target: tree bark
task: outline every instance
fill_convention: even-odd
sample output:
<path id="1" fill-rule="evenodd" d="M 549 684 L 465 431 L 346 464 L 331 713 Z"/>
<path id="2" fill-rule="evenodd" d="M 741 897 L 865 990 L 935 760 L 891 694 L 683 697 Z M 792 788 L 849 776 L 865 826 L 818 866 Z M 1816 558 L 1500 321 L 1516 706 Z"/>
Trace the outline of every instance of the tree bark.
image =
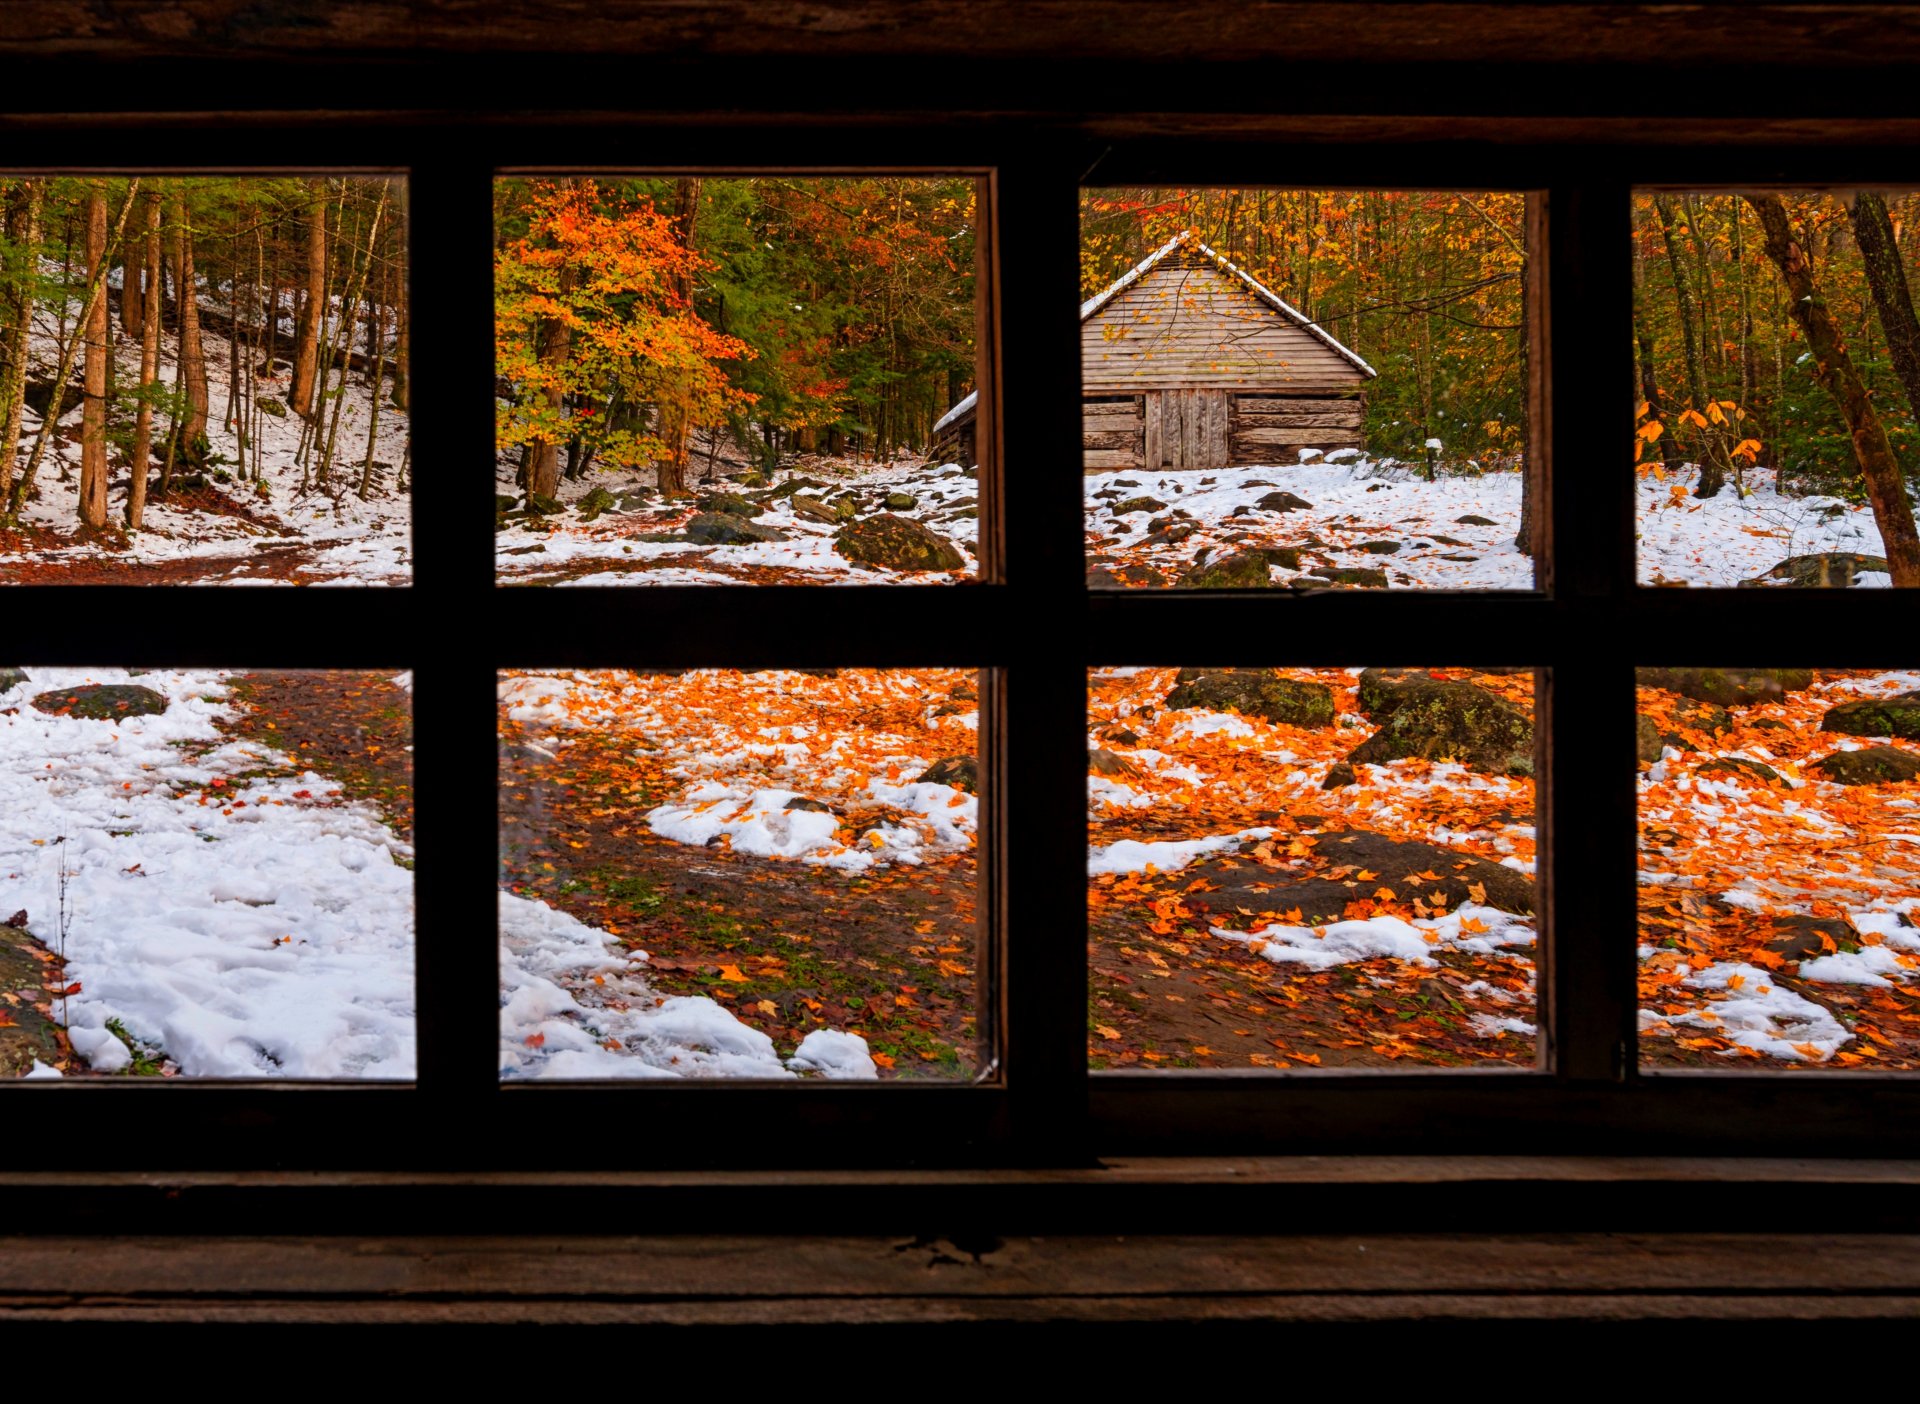
<path id="1" fill-rule="evenodd" d="M 43 180 L 34 178 L 23 181 L 8 209 L 8 236 L 25 261 L 7 299 L 11 314 L 9 330 L 6 384 L 0 394 L 0 512 L 10 513 L 9 505 L 24 411 L 24 397 L 33 306 L 31 283 L 32 261 L 40 234 L 40 215 L 45 189 Z"/>
<path id="2" fill-rule="evenodd" d="M 325 209 L 326 197 L 324 180 L 312 182 L 313 202 L 308 214 L 306 260 L 306 287 L 298 319 L 291 385 L 288 396 L 289 409 L 304 416 L 312 413 L 320 327 L 325 303 Z"/>
<path id="3" fill-rule="evenodd" d="M 563 406 L 565 398 L 558 369 L 567 361 L 571 347 L 571 328 L 562 318 L 548 318 L 542 324 L 539 354 L 541 365 L 550 368 L 550 380 L 542 393 L 548 408 L 558 411 Z M 530 445 L 527 472 L 527 492 L 554 499 L 559 491 L 561 466 L 558 441 L 536 441 Z M 563 296 L 574 289 L 574 277 L 572 269 L 562 269 L 559 280 L 559 289 Z"/>
<path id="4" fill-rule="evenodd" d="M 157 380 L 160 320 L 160 279 L 156 275 L 147 279 L 142 312 L 140 392 L 131 457 L 131 471 L 127 508 L 128 528 L 139 531 L 143 526 L 151 452 L 152 416 L 151 396 Z M 150 194 L 146 200 L 144 263 L 157 271 L 161 260 L 161 200 L 157 194 Z"/>
<path id="5" fill-rule="evenodd" d="M 669 497 L 687 495 L 686 474 L 691 388 L 683 384 L 663 398 L 659 412 L 659 431 L 667 454 L 657 469 L 657 484 L 663 495 Z M 686 249 L 693 249 L 697 228 L 702 179 L 687 176 L 676 181 L 673 223 L 678 239 Z M 673 280 L 672 291 L 677 299 L 690 306 L 693 292 L 691 271 L 677 275 Z"/>
<path id="6" fill-rule="evenodd" d="M 1675 230 L 1673 197 L 1656 194 L 1654 201 L 1668 258 L 1675 295 L 1692 409 L 1703 416 L 1707 412 L 1708 400 L 1697 330 L 1694 296 L 1684 265 L 1684 254 Z M 1699 480 L 1694 491 L 1697 497 L 1708 498 L 1717 495 L 1724 485 L 1724 472 L 1709 441 L 1700 455 Z"/>
<path id="7" fill-rule="evenodd" d="M 1644 271 L 1644 256 L 1636 246 L 1634 265 L 1634 290 L 1633 313 L 1635 341 L 1638 352 L 1639 388 L 1641 398 L 1647 403 L 1649 418 L 1662 424 L 1662 432 L 1658 444 L 1663 464 L 1669 471 L 1681 467 L 1682 459 L 1674 426 L 1662 404 L 1658 384 L 1655 342 L 1645 304 Z"/>
<path id="8" fill-rule="evenodd" d="M 106 366 L 109 347 L 108 300 L 103 296 L 92 301 L 81 328 L 84 345 L 84 393 L 82 415 L 82 454 L 77 512 L 83 527 L 99 529 L 107 524 L 108 474 L 106 455 Z M 86 254 L 89 280 L 104 279 L 107 261 L 107 212 L 104 188 L 97 180 L 89 186 L 86 205 Z"/>
<path id="9" fill-rule="evenodd" d="M 175 240 L 180 329 L 179 361 L 187 400 L 187 409 L 181 429 L 184 455 L 190 462 L 199 463 L 204 456 L 200 447 L 205 438 L 209 414 L 208 378 L 200 326 L 192 231 L 188 221 L 184 195 L 175 193 L 174 212 L 177 225 Z"/>
<path id="10" fill-rule="evenodd" d="M 1855 457 L 1866 485 L 1895 587 L 1920 588 L 1920 537 L 1899 462 L 1832 315 L 1814 280 L 1810 258 L 1778 194 L 1746 195 L 1761 220 L 1767 255 L 1780 271 L 1788 290 L 1790 312 L 1812 352 L 1815 378 L 1836 401 L 1848 425 Z"/>
<path id="11" fill-rule="evenodd" d="M 1896 374 L 1904 388 L 1910 408 L 1920 414 L 1920 325 L 1884 198 L 1878 192 L 1860 191 L 1849 204 L 1850 219 L 1862 254 L 1868 283 Z"/>
<path id="12" fill-rule="evenodd" d="M 123 281 L 119 301 L 120 318 L 123 330 L 128 337 L 139 337 L 143 334 L 144 294 L 143 284 L 144 260 L 144 246 L 138 242 L 128 245 L 123 265 Z"/>

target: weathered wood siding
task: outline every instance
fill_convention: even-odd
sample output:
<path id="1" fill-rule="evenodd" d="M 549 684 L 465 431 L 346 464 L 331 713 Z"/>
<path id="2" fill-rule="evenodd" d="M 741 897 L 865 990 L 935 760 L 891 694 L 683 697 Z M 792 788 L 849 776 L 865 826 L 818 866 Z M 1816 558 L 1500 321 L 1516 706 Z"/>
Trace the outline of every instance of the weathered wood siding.
<path id="1" fill-rule="evenodd" d="M 1142 395 L 1083 400 L 1083 472 L 1143 467 L 1144 412 Z"/>
<path id="2" fill-rule="evenodd" d="M 1281 397 L 1268 394 L 1243 394 L 1232 396 L 1230 446 L 1227 462 L 1233 466 L 1295 462 L 1301 448 L 1331 449 L 1363 446 L 1364 392 L 1357 388 L 1340 393 Z"/>
<path id="3" fill-rule="evenodd" d="M 1270 386 L 1279 393 L 1330 392 L 1357 386 L 1367 379 L 1363 372 L 1312 334 L 1260 299 L 1244 282 L 1215 268 L 1210 261 L 1170 258 L 1149 271 L 1082 323 L 1083 388 L 1087 394 L 1108 394 L 1149 389 L 1245 390 Z"/>

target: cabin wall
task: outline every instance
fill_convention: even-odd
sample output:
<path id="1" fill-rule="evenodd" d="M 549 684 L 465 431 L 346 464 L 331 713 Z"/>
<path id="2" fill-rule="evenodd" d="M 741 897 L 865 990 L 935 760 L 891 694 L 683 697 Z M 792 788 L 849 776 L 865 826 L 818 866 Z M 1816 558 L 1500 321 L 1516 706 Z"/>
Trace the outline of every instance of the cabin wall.
<path id="1" fill-rule="evenodd" d="M 1267 388 L 1245 389 L 1173 388 L 1125 396 L 1090 396 L 1083 401 L 1083 471 L 1098 472 L 1120 469 L 1205 469 L 1296 461 L 1301 448 L 1331 449 L 1363 446 L 1364 394 L 1358 388 L 1320 395 L 1277 395 Z"/>

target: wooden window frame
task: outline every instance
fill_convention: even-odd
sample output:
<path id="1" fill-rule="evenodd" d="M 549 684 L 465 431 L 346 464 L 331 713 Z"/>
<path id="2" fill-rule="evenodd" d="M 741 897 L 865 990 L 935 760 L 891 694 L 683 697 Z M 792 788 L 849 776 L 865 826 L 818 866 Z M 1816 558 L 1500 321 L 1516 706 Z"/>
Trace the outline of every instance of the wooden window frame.
<path id="1" fill-rule="evenodd" d="M 478 111 L 76 117 L 51 107 L 6 119 L 42 171 L 206 171 L 120 158 L 216 143 L 220 170 L 397 172 L 410 180 L 414 318 L 414 583 L 404 590 L 241 591 L 57 586 L 7 593 L 26 618 L 8 645 L 21 664 L 412 668 L 416 717 L 419 1080 L 413 1085 L 88 1081 L 0 1086 L 9 1125 L 49 1127 L 33 1144 L 39 1170 L 609 1171 L 613 1168 L 1081 1164 L 1103 1155 L 1297 1153 L 1896 1155 L 1920 1152 L 1920 1078 L 1869 1072 L 1645 1073 L 1635 1063 L 1634 666 L 1769 661 L 1793 638 L 1791 664 L 1880 666 L 1910 663 L 1917 604 L 1902 592 L 1643 591 L 1635 582 L 1630 383 L 1629 193 L 1638 186 L 1848 186 L 1909 175 L 1911 123 L 1864 118 L 1791 125 L 1476 118 L 1156 117 L 826 116 L 549 113 L 532 122 Z M 917 170 L 987 172 L 991 187 L 981 340 L 982 582 L 959 587 L 607 587 L 566 594 L 496 586 L 488 499 L 456 485 L 492 462 L 491 183 L 497 171 L 559 168 L 579 170 Z M 507 666 L 825 666 L 982 667 L 987 848 L 981 870 L 1000 1037 L 996 1075 L 970 1086 L 725 1083 L 500 1085 L 493 931 L 497 880 L 495 669 Z M 1530 1071 L 1089 1074 L 1086 1055 L 1085 719 L 1087 667 L 1195 660 L 1268 664 L 1531 664 L 1542 668 L 1541 1068 Z M 1084 583 L 1078 320 L 1078 190 L 1083 183 L 1514 189 L 1541 192 L 1532 205 L 1532 460 L 1540 477 L 1540 592 L 1090 593 Z M 808 625 L 828 608 L 863 621 L 854 637 L 828 640 Z M 73 620 L 144 620 L 139 634 L 100 642 Z"/>

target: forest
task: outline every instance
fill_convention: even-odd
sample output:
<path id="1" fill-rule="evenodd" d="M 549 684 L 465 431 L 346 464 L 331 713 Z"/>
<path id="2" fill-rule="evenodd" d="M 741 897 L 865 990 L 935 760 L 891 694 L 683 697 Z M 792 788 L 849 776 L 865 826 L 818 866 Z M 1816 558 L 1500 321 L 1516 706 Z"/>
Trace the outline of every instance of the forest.
<path id="1" fill-rule="evenodd" d="M 385 177 L 0 177 L 0 580 L 16 583 L 406 583 L 410 550 L 409 323 L 405 184 Z"/>

